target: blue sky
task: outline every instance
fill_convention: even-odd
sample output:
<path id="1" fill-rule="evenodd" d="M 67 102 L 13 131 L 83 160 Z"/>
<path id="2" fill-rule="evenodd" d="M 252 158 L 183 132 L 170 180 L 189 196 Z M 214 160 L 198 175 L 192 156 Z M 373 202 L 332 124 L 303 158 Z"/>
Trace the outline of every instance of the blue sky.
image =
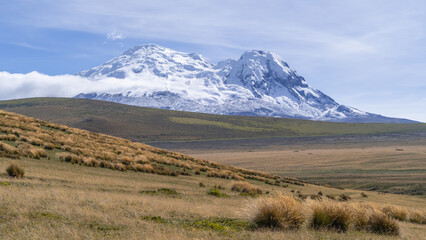
<path id="1" fill-rule="evenodd" d="M 120 54 L 132 46 L 145 43 L 156 43 L 176 50 L 200 53 L 214 62 L 231 57 L 237 58 L 246 50 L 259 49 L 277 52 L 313 86 L 334 98 L 337 102 L 367 111 L 394 117 L 402 117 L 426 122 L 426 1 L 366 1 L 362 0 L 354 1 L 337 0 L 257 1 L 245 0 L 239 1 L 164 1 L 56 0 L 13 0 L 0 0 L 0 70 L 12 73 L 28 73 L 34 71 L 50 75 L 71 74 L 96 66 Z M 10 97 L 0 96 L 0 100 Z"/>

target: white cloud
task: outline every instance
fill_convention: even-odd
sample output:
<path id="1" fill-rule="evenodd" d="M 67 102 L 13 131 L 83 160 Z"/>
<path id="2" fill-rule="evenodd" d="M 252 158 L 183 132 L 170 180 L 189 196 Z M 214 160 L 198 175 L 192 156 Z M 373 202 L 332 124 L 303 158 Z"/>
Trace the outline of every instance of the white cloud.
<path id="1" fill-rule="evenodd" d="M 115 31 L 108 33 L 106 37 L 109 40 L 121 40 L 126 38 L 126 36 Z"/>
<path id="2" fill-rule="evenodd" d="M 5 72 L 0 72 L 0 79 L 1 83 L 0 94 L 0 100 L 14 99 L 36 97 L 73 97 L 79 93 L 102 92 L 125 92 L 126 90 L 140 87 L 141 83 L 133 80 L 110 78 L 94 81 L 79 76 L 71 75 L 64 75 L 50 76 L 36 72 L 32 72 L 27 74 L 16 74 Z"/>

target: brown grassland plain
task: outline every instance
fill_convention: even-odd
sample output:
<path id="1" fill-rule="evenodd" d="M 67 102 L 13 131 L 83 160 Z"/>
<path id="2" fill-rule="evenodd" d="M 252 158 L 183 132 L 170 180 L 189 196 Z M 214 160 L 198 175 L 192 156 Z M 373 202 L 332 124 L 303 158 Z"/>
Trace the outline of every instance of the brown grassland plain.
<path id="1" fill-rule="evenodd" d="M 222 219 L 237 219 L 235 224 L 246 224 L 245 210 L 252 198 L 230 191 L 233 181 L 219 178 L 207 179 L 201 176 L 181 177 L 164 176 L 146 173 L 115 171 L 103 168 L 93 168 L 52 160 L 43 159 L 37 160 L 24 158 L 17 160 L 0 158 L 0 169 L 4 169 L 12 162 L 17 162 L 26 170 L 25 177 L 21 179 L 10 178 L 4 173 L 0 174 L 0 236 L 4 239 L 186 239 L 190 238 L 209 239 L 390 239 L 424 239 L 426 232 L 426 225 L 422 225 L 404 222 L 397 222 L 401 228 L 400 236 L 377 235 L 361 231 L 350 230 L 345 233 L 324 230 L 316 231 L 305 225 L 299 229 L 278 231 L 263 229 L 252 230 L 231 225 L 223 228 L 210 222 Z M 351 202 L 361 202 L 379 204 L 393 203 L 394 205 L 409 206 L 413 209 L 426 209 L 425 201 L 416 197 L 389 194 L 383 195 L 373 192 L 368 192 L 368 198 L 362 198 L 358 190 L 341 190 L 310 185 L 300 186 L 290 184 L 288 188 L 277 187 L 265 184 L 253 183 L 264 191 L 278 191 L 291 195 L 293 190 L 300 191 L 305 194 L 316 194 L 319 190 L 326 194 L 347 194 L 352 197 Z M 217 197 L 206 194 L 207 190 L 215 185 L 222 185 L 228 197 Z M 161 188 L 175 189 L 178 194 L 150 194 L 149 190 L 155 190 Z M 204 182 L 206 187 L 199 187 L 199 182 Z"/>
<path id="2" fill-rule="evenodd" d="M 337 144 L 320 145 L 316 144 L 308 145 L 294 145 L 290 147 L 277 146 L 267 149 L 261 148 L 248 150 L 240 148 L 217 151 L 202 151 L 191 149 L 181 150 L 196 157 L 209 160 L 213 160 L 233 166 L 266 171 L 274 174 L 293 177 L 310 182 L 321 184 L 327 184 L 335 187 L 352 188 L 367 190 L 372 190 L 393 193 L 416 195 L 426 198 L 426 144 L 422 142 L 414 142 L 410 145 L 396 144 L 387 145 L 371 143 L 367 146 L 361 146 L 357 144 L 348 144 L 344 146 Z"/>

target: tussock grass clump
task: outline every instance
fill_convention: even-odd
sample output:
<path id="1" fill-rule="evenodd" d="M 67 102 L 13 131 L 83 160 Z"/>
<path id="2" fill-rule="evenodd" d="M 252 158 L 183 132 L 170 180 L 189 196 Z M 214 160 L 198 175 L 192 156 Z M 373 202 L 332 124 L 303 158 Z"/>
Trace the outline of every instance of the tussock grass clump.
<path id="1" fill-rule="evenodd" d="M 203 182 L 199 182 L 199 187 L 206 187 L 204 183 Z"/>
<path id="2" fill-rule="evenodd" d="M 53 150 L 55 147 L 55 145 L 51 143 L 44 143 L 44 148 L 48 150 Z"/>
<path id="3" fill-rule="evenodd" d="M 15 164 L 11 164 L 10 166 L 6 168 L 6 171 L 8 175 L 12 177 L 21 178 L 23 177 L 25 173 L 24 169 Z"/>
<path id="4" fill-rule="evenodd" d="M 234 183 L 231 189 L 231 191 L 239 192 L 241 193 L 253 195 L 260 195 L 263 193 L 261 189 L 247 182 L 237 182 L 235 183 Z"/>
<path id="5" fill-rule="evenodd" d="M 397 222 L 389 216 L 384 213 L 377 210 L 371 210 L 369 216 L 366 230 L 370 232 L 378 234 L 395 235 L 399 235 L 399 226 Z"/>
<path id="6" fill-rule="evenodd" d="M 1 156 L 3 152 L 3 155 L 7 156 L 12 155 L 17 155 L 19 154 L 19 150 L 17 148 L 5 143 L 0 142 L 0 156 Z"/>
<path id="7" fill-rule="evenodd" d="M 136 165 L 135 163 L 135 167 L 136 171 L 141 172 L 151 173 L 155 173 L 155 171 L 154 167 L 150 164 L 146 163 L 147 164 L 141 164 L 137 163 Z"/>
<path id="8" fill-rule="evenodd" d="M 37 138 L 30 138 L 29 141 L 29 143 L 35 146 L 39 146 L 43 145 L 43 141 Z"/>
<path id="9" fill-rule="evenodd" d="M 249 219 L 259 227 L 264 227 L 278 229 L 297 229 L 305 222 L 306 218 L 306 209 L 303 204 L 299 202 L 292 197 L 283 195 L 282 193 L 272 197 L 262 197 L 258 198 L 251 203 L 248 209 Z"/>
<path id="10" fill-rule="evenodd" d="M 400 221 L 405 221 L 407 220 L 408 212 L 405 208 L 389 205 L 387 205 L 381 209 L 381 211 L 390 217 Z"/>
<path id="11" fill-rule="evenodd" d="M 369 218 L 371 214 L 370 213 L 375 209 L 371 205 L 359 203 L 360 204 L 354 204 L 349 206 L 353 209 L 352 213 L 352 217 L 353 225 L 356 231 L 357 230 L 361 231 L 363 230 L 367 230 L 369 223 Z"/>
<path id="12" fill-rule="evenodd" d="M 12 141 L 16 141 L 18 139 L 16 135 L 12 134 L 8 134 L 4 135 L 0 135 L 0 140 Z"/>
<path id="13" fill-rule="evenodd" d="M 350 208 L 345 204 L 337 203 L 328 201 L 324 201 L 319 203 L 312 203 L 312 217 L 310 225 L 315 229 L 322 229 L 335 230 L 341 232 L 347 231 L 351 222 L 351 216 L 354 210 Z"/>
<path id="14" fill-rule="evenodd" d="M 45 150 L 38 147 L 34 147 L 34 146 L 27 143 L 21 143 L 19 146 L 19 151 L 23 156 L 31 158 L 38 159 L 42 158 L 47 157 L 47 154 Z"/>
<path id="15" fill-rule="evenodd" d="M 82 164 L 86 166 L 94 167 L 98 167 L 100 164 L 100 162 L 94 158 L 88 157 L 90 158 L 82 158 Z"/>
<path id="16" fill-rule="evenodd" d="M 69 153 L 65 153 L 65 152 L 63 153 L 57 153 L 56 155 L 59 159 L 59 160 L 67 162 L 75 163 L 77 164 L 82 162 L 82 158 L 75 154 Z"/>
<path id="17" fill-rule="evenodd" d="M 114 165 L 114 169 L 116 170 L 123 171 L 127 171 L 127 169 L 126 165 L 125 165 L 121 163 L 117 163 Z"/>
<path id="18" fill-rule="evenodd" d="M 426 212 L 417 210 L 413 210 L 409 211 L 409 221 L 413 223 L 422 224 L 426 224 Z"/>

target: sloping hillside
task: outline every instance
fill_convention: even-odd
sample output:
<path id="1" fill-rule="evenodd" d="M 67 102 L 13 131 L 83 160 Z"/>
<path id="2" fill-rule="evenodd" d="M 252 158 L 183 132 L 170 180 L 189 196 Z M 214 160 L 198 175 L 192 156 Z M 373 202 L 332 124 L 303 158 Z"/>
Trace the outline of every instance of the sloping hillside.
<path id="1" fill-rule="evenodd" d="M 185 141 L 223 139 L 257 139 L 261 138 L 327 136 L 346 135 L 359 135 L 422 132 L 426 132 L 426 124 L 422 123 L 416 124 L 372 124 L 338 123 L 280 118 L 233 116 L 216 115 L 175 111 L 138 107 L 94 100 L 55 98 L 33 98 L 7 101 L 0 101 L 0 109 L 25 115 L 82 129 L 111 135 L 141 142 L 158 141 Z"/>
<path id="2" fill-rule="evenodd" d="M 181 154 L 152 147 L 144 144 L 106 135 L 68 127 L 39 120 L 8 112 L 0 111 L 0 156 L 14 159 L 22 157 L 58 159 L 62 161 L 86 166 L 106 168 L 123 171 L 129 170 L 163 175 L 178 176 L 202 175 L 208 177 L 216 177 L 239 180 L 246 179 L 254 179 L 265 182 L 279 185 L 281 181 L 287 181 L 271 174 L 236 168 L 213 162 L 206 161 Z"/>

